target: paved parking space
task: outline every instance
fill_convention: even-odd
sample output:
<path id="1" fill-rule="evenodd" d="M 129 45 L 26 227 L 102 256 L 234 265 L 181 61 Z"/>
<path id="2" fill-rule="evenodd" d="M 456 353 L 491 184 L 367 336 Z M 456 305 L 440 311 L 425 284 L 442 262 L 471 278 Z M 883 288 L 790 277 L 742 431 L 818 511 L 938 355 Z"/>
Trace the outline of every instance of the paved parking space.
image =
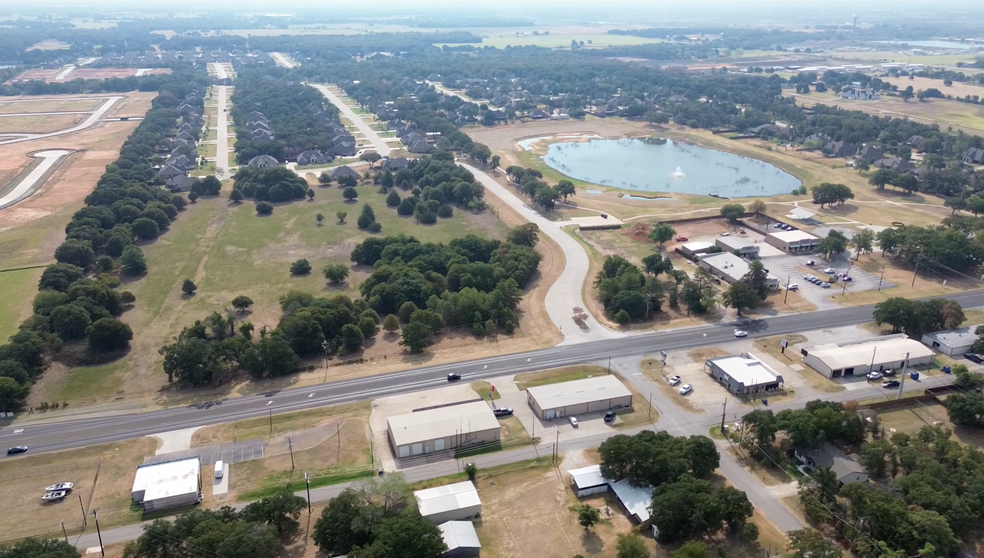
<path id="1" fill-rule="evenodd" d="M 810 255 L 804 254 L 800 255 L 786 255 L 779 257 L 763 259 L 763 263 L 770 273 L 778 277 L 781 285 L 785 285 L 787 277 L 791 283 L 795 283 L 805 298 L 822 309 L 840 308 L 839 305 L 829 300 L 831 296 L 842 293 L 842 283 L 831 283 L 831 288 L 823 288 L 805 280 L 802 270 L 806 267 L 804 263 L 812 258 L 816 262 L 811 273 L 823 280 L 828 276 L 822 271 L 828 267 L 834 269 L 836 274 L 848 273 L 852 280 L 847 284 L 847 291 L 854 292 L 877 290 L 879 283 L 879 277 L 851 265 L 851 261 L 845 257 L 834 258 L 829 261 Z M 892 288 L 897 285 L 888 281 L 882 281 L 882 289 Z"/>

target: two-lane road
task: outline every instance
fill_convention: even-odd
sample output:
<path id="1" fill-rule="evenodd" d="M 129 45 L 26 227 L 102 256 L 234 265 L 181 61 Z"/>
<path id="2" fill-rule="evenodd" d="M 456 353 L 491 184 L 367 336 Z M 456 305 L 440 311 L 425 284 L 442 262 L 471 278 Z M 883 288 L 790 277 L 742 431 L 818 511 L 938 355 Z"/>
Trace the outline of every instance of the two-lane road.
<path id="1" fill-rule="evenodd" d="M 14 435 L 12 426 L 0 430 L 0 445 L 28 445 L 34 453 L 60 450 L 149 435 L 166 431 L 238 420 L 352 401 L 370 399 L 409 391 L 436 387 L 446 383 L 446 373 L 458 372 L 465 381 L 597 361 L 608 356 L 622 357 L 716 345 L 734 340 L 732 324 L 718 324 L 621 338 L 559 346 L 541 350 L 450 364 L 416 368 L 404 371 L 219 401 L 213 404 L 171 408 L 152 412 L 51 421 L 17 423 L 17 428 L 24 430 Z M 741 325 L 753 338 L 859 324 L 872 320 L 873 305 L 769 318 Z M 984 306 L 984 290 L 949 296 L 965 307 Z"/>

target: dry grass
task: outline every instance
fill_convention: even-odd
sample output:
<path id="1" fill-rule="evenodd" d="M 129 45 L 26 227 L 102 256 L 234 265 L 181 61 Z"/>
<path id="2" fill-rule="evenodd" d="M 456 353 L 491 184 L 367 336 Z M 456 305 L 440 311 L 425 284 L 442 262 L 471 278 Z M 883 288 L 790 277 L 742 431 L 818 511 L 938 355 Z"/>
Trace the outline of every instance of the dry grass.
<path id="1" fill-rule="evenodd" d="M 143 462 L 145 457 L 154 453 L 157 443 L 152 438 L 140 438 L 115 443 L 96 445 L 81 449 L 12 458 L 0 461 L 0 499 L 8 509 L 0 518 L 0 539 L 5 540 L 37 535 L 60 534 L 62 520 L 69 532 L 78 532 L 82 521 L 79 494 L 87 511 L 99 510 L 101 527 L 132 523 L 141 519 L 140 511 L 131 511 L 130 491 L 136 467 Z M 75 490 L 63 501 L 43 504 L 39 498 L 47 485 L 67 481 L 76 483 Z"/>
<path id="2" fill-rule="evenodd" d="M 935 402 L 913 402 L 905 406 L 878 412 L 878 417 L 888 437 L 895 433 L 905 433 L 914 437 L 923 426 L 942 426 L 952 431 L 956 440 L 965 445 L 979 447 L 984 446 L 984 431 L 954 425 L 949 419 L 946 409 L 942 404 Z"/>
<path id="3" fill-rule="evenodd" d="M 722 357 L 731 353 L 715 347 L 709 347 L 707 348 L 700 348 L 691 350 L 686 354 L 696 363 L 704 363 L 707 359 Z"/>
<path id="4" fill-rule="evenodd" d="M 12 133 L 16 132 L 35 133 L 44 133 L 53 132 L 69 128 L 81 121 L 87 115 L 68 114 L 64 115 L 13 116 L 0 118 L 0 133 Z"/>
<path id="5" fill-rule="evenodd" d="M 599 366 L 583 365 L 571 366 L 547 370 L 523 373 L 515 376 L 515 382 L 518 389 L 522 391 L 532 387 L 577 380 L 595 376 L 604 375 L 608 373 L 607 369 Z"/>
<path id="6" fill-rule="evenodd" d="M 780 336 L 756 339 L 753 344 L 757 351 L 767 353 L 786 365 L 798 364 L 802 365 L 802 358 L 791 347 L 782 352 L 780 344 L 781 339 L 786 339 L 790 346 L 806 342 L 807 338 L 799 333 Z M 817 373 L 805 365 L 803 370 L 794 372 L 808 382 L 813 388 L 826 393 L 833 393 L 845 390 L 843 386 Z"/>
<path id="7" fill-rule="evenodd" d="M 60 100 L 56 98 L 40 100 L 32 100 L 36 98 L 15 97 L 0 100 L 0 114 L 12 114 L 69 111 L 91 111 L 104 100 L 101 99 Z"/>
<path id="8" fill-rule="evenodd" d="M 277 437 L 308 429 L 327 420 L 338 420 L 351 417 L 367 418 L 371 407 L 369 401 L 360 401 L 295 412 L 273 415 L 272 437 Z M 271 432 L 269 417 L 260 417 L 199 428 L 192 436 L 191 445 L 194 447 L 248 440 L 258 438 L 269 440 Z"/>
<path id="9" fill-rule="evenodd" d="M 834 295 L 830 299 L 844 305 L 862 305 L 875 304 L 893 297 L 918 298 L 932 296 L 954 294 L 965 290 L 969 286 L 949 279 L 943 286 L 943 279 L 933 274 L 918 273 L 914 275 L 914 269 L 906 264 L 879 256 L 868 255 L 861 258 L 852 265 L 879 277 L 883 277 L 885 282 L 894 283 L 898 287 L 856 292 L 849 291 L 843 295 Z"/>

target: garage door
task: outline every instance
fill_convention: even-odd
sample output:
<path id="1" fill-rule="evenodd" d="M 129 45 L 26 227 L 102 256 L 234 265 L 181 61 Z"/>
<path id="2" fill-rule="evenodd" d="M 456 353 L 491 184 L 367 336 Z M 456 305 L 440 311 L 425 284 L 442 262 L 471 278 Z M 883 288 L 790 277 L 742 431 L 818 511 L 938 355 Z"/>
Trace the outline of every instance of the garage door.
<path id="1" fill-rule="evenodd" d="M 423 451 L 423 444 L 421 443 L 416 443 L 412 444 L 411 454 L 414 455 L 419 455 L 424 452 Z"/>
<path id="2" fill-rule="evenodd" d="M 399 449 L 399 457 L 402 458 L 408 457 L 410 454 L 410 450 L 409 446 L 400 446 Z"/>
<path id="3" fill-rule="evenodd" d="M 445 449 L 445 440 L 443 439 L 436 439 L 434 442 L 434 447 L 435 451 L 441 451 Z"/>
<path id="4" fill-rule="evenodd" d="M 555 418 L 555 411 L 551 409 L 549 409 L 544 411 L 545 413 L 545 419 L 549 420 Z"/>

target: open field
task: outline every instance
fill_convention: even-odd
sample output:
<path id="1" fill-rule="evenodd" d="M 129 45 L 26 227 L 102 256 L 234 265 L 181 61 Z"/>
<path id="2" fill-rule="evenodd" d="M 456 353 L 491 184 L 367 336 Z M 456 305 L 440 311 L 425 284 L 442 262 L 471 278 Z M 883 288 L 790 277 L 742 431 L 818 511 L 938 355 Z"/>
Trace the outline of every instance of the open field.
<path id="1" fill-rule="evenodd" d="M 31 303 L 37 291 L 39 279 L 43 270 L 42 268 L 29 269 L 0 272 L 0 297 L 0 341 L 5 341 L 11 335 L 17 332 L 18 325 L 31 314 Z"/>
<path id="2" fill-rule="evenodd" d="M 31 113 L 69 111 L 89 111 L 97 107 L 103 101 L 99 99 L 78 99 L 76 95 L 70 95 L 71 100 L 60 100 L 56 97 L 49 98 L 25 97 L 9 97 L 0 99 L 0 114 Z"/>
<path id="3" fill-rule="evenodd" d="M 12 133 L 16 132 L 37 133 L 44 133 L 53 132 L 70 128 L 85 118 L 88 115 L 80 114 L 62 114 L 58 115 L 16 116 L 4 117 L 0 117 L 0 133 Z"/>
<path id="4" fill-rule="evenodd" d="M 497 32 L 483 35 L 481 45 L 470 43 L 445 43 L 449 46 L 462 46 L 468 44 L 478 47 L 490 46 L 501 49 L 511 46 L 535 46 L 547 48 L 570 47 L 572 40 L 584 41 L 584 48 L 633 45 L 662 42 L 661 40 L 641 37 L 592 32 L 583 33 L 571 32 L 551 32 L 544 34 L 533 35 L 531 31 L 525 31 L 520 35 Z M 446 44 L 435 44 L 440 47 Z"/>
<path id="5" fill-rule="evenodd" d="M 47 83 L 65 82 L 77 79 L 104 79 L 129 77 L 138 75 L 139 68 L 76 68 L 62 78 L 57 77 L 63 73 L 62 67 L 55 69 L 34 69 L 26 70 L 11 80 L 15 82 L 22 82 L 36 80 L 41 80 Z M 173 71 L 169 68 L 155 68 L 151 69 L 145 69 L 139 75 L 168 74 Z"/>
<path id="6" fill-rule="evenodd" d="M 943 94 L 961 98 L 970 95 L 984 96 L 984 86 L 974 83 L 969 83 L 953 82 L 951 86 L 945 86 L 943 79 L 935 79 L 924 77 L 903 78 L 883 77 L 882 81 L 895 85 L 902 91 L 908 86 L 912 86 L 915 92 L 932 88 L 940 90 Z M 964 73 L 972 75 L 976 73 L 984 73 L 984 70 L 976 69 L 967 69 Z"/>
<path id="7" fill-rule="evenodd" d="M 99 510 L 101 528 L 140 521 L 141 511 L 131 511 L 130 491 L 136 466 L 142 463 L 145 456 L 153 455 L 157 442 L 149 437 L 121 442 L 91 446 L 81 449 L 21 457 L 0 462 L 0 496 L 7 509 L 0 519 L 0 541 L 45 534 L 60 535 L 62 520 L 69 532 L 78 532 L 82 522 L 79 494 L 87 511 Z M 75 489 L 65 500 L 48 504 L 41 502 L 40 497 L 47 485 L 66 481 L 75 483 Z"/>
<path id="8" fill-rule="evenodd" d="M 949 420 L 946 408 L 942 404 L 935 402 L 912 402 L 901 407 L 891 408 L 878 412 L 878 417 L 887 437 L 891 437 L 895 433 L 905 433 L 914 437 L 923 426 L 941 426 L 952 431 L 954 439 L 965 445 L 972 445 L 980 447 L 984 444 L 984 432 L 977 430 L 953 425 Z"/>
<path id="9" fill-rule="evenodd" d="M 914 56 L 904 52 L 886 51 L 838 51 L 830 53 L 831 57 L 843 61 L 849 61 L 866 63 L 871 62 L 902 62 L 914 64 L 923 64 L 927 66 L 946 65 L 954 65 L 958 62 L 972 62 L 976 59 L 972 53 L 962 54 L 918 55 Z"/>

